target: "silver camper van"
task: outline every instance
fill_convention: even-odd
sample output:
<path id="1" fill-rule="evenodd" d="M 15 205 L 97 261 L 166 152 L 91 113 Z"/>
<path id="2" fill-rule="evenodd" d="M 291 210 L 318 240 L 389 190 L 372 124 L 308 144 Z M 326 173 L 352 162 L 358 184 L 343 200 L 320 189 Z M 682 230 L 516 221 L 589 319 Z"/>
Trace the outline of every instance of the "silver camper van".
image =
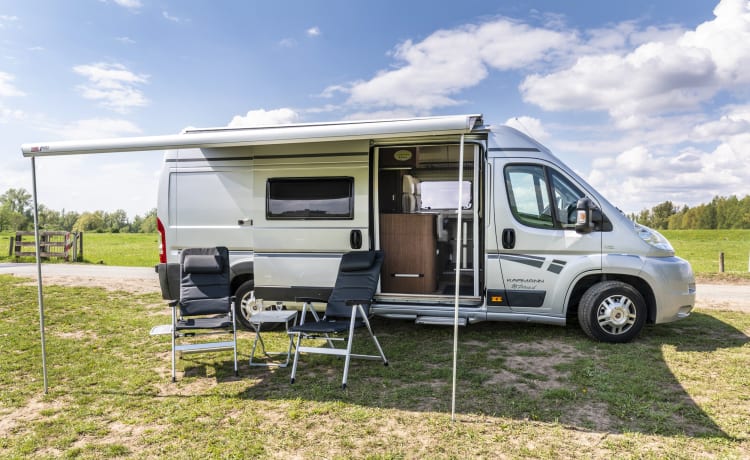
<path id="1" fill-rule="evenodd" d="M 421 324 L 453 324 L 456 303 L 460 325 L 485 321 L 518 321 L 562 325 L 574 317 L 591 338 L 609 343 L 633 340 L 645 323 L 665 323 L 689 316 L 695 302 L 695 282 L 690 264 L 676 256 L 668 241 L 656 231 L 634 223 L 538 142 L 507 126 L 484 126 L 481 114 L 456 116 L 240 128 L 192 129 L 149 145 L 166 147 L 158 194 L 158 227 L 162 244 L 158 269 L 164 297 L 174 297 L 176 265 L 184 248 L 222 245 L 229 248 L 239 321 L 249 326 L 248 318 L 260 310 L 282 304 L 293 309 L 297 297 L 327 297 L 334 282 L 341 255 L 357 249 L 382 249 L 386 255 L 372 313 L 387 318 L 412 320 Z"/>

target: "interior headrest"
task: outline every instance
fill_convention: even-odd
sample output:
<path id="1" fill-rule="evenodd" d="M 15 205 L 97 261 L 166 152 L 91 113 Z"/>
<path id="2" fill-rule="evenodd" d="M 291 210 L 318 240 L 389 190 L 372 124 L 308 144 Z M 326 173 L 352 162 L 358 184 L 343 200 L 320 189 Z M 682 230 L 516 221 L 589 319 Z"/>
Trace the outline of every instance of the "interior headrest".
<path id="1" fill-rule="evenodd" d="M 183 264 L 183 273 L 209 274 L 222 273 L 222 265 L 223 260 L 221 254 L 216 254 L 214 255 L 189 255 L 185 256 Z"/>
<path id="2" fill-rule="evenodd" d="M 346 272 L 364 270 L 371 267 L 375 260 L 376 251 L 355 251 L 347 253 L 342 256 L 340 268 L 341 271 Z"/>

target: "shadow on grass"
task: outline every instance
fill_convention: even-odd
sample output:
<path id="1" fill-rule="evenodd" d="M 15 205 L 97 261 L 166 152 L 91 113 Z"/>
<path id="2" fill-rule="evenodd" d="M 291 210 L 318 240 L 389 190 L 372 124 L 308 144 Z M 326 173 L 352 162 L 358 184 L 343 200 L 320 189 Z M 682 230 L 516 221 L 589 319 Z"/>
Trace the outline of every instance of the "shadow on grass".
<path id="1" fill-rule="evenodd" d="M 583 430 L 729 438 L 711 417 L 694 401 L 690 392 L 704 392 L 713 382 L 688 375 L 690 389 L 684 387 L 670 368 L 691 368 L 693 360 L 705 370 L 706 363 L 717 360 L 712 370 L 721 373 L 721 357 L 711 356 L 722 350 L 742 347 L 750 339 L 739 330 L 709 315 L 697 313 L 690 318 L 678 323 L 647 328 L 639 339 L 632 343 L 615 345 L 592 342 L 577 328 L 495 323 L 484 323 L 460 329 L 457 395 L 457 412 L 465 414 L 486 415 L 547 422 L 557 422 Z M 347 391 L 340 388 L 344 360 L 328 356 L 308 355 L 301 357 L 295 385 L 290 385 L 288 368 L 270 372 L 245 366 L 240 375 L 259 379 L 236 396 L 256 400 L 286 400 L 337 401 L 364 406 L 420 412 L 450 412 L 452 372 L 452 328 L 416 326 L 412 323 L 376 319 L 373 324 L 390 362 L 387 367 L 376 361 L 352 360 Z M 355 348 L 372 343 L 364 332 L 355 342 Z M 375 350 L 362 346 L 359 351 L 371 353 Z M 221 373 L 231 375 L 231 369 Z"/>

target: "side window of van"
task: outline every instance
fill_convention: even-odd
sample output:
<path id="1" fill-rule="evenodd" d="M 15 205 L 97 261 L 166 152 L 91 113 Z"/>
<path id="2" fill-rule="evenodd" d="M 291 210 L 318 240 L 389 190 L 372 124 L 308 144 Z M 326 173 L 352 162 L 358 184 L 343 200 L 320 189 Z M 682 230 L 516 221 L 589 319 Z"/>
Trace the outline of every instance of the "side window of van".
<path id="1" fill-rule="evenodd" d="M 551 178 L 552 191 L 558 220 L 563 228 L 575 228 L 576 218 L 576 206 L 579 199 L 585 196 L 583 193 L 555 170 L 549 170 Z"/>
<path id="2" fill-rule="evenodd" d="M 354 179 L 350 177 L 309 177 L 307 178 L 272 178 L 268 179 L 266 190 L 266 215 L 268 219 L 306 220 L 311 219 L 354 219 Z"/>
<path id="3" fill-rule="evenodd" d="M 560 174 L 541 165 L 510 165 L 505 168 L 506 189 L 512 213 L 519 222 L 525 225 L 538 228 L 575 228 L 575 209 L 578 199 L 585 195 Z"/>

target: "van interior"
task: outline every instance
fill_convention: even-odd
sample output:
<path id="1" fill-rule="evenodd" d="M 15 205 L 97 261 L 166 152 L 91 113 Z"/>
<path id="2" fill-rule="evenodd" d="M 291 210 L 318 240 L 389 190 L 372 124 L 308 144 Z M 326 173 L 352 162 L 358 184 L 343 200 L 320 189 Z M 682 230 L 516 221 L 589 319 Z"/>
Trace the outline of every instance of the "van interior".
<path id="1" fill-rule="evenodd" d="M 480 220 L 481 202 L 481 162 L 474 161 L 480 148 L 472 144 L 464 144 L 464 162 L 460 165 L 460 146 L 456 144 L 378 147 L 376 157 L 378 179 L 374 196 L 377 200 L 377 236 L 380 248 L 386 252 L 381 277 L 381 293 L 387 296 L 454 297 L 456 282 L 456 270 L 459 270 L 459 293 L 462 298 L 478 298 L 481 281 L 481 267 L 474 263 L 479 259 L 482 225 L 474 225 Z M 458 202 L 459 190 L 461 194 L 461 234 L 459 238 Z M 463 167 L 463 180 L 459 182 L 459 170 Z"/>

